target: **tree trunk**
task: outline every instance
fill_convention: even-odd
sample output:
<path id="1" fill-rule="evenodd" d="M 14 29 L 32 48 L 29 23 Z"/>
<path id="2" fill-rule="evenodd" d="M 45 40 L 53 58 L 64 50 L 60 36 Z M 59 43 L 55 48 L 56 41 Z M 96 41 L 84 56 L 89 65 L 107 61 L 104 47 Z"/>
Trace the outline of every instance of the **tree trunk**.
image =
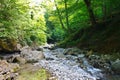
<path id="1" fill-rule="evenodd" d="M 55 0 L 54 0 L 55 6 L 56 7 L 59 19 L 61 25 L 64 30 L 67 30 L 64 25 L 62 21 L 62 17 L 60 13 L 59 9 Z"/>
<path id="2" fill-rule="evenodd" d="M 64 0 L 65 8 L 66 19 L 66 23 L 68 30 L 69 28 L 69 24 L 68 13 L 67 6 L 67 2 L 68 1 Z"/>
<path id="3" fill-rule="evenodd" d="M 107 14 L 106 7 L 106 0 L 103 0 L 103 20 L 106 21 Z"/>
<path id="4" fill-rule="evenodd" d="M 93 11 L 91 7 L 91 0 L 84 0 L 85 3 L 87 7 L 90 18 L 90 20 L 93 26 L 96 24 L 95 16 L 94 15 Z"/>

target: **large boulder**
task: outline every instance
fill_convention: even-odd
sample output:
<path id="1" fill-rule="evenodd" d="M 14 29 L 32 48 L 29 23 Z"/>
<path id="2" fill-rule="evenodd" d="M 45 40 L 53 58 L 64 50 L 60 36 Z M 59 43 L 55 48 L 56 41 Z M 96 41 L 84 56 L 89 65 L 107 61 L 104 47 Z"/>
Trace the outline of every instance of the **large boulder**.
<path id="1" fill-rule="evenodd" d="M 28 62 L 36 62 L 40 60 L 45 58 L 45 57 L 42 51 L 37 51 L 35 50 L 33 51 L 28 47 L 21 50 L 21 57 L 25 58 L 27 61 Z"/>
<path id="2" fill-rule="evenodd" d="M 112 69 L 115 73 L 120 74 L 120 60 L 118 58 L 116 61 L 112 63 L 111 67 Z"/>

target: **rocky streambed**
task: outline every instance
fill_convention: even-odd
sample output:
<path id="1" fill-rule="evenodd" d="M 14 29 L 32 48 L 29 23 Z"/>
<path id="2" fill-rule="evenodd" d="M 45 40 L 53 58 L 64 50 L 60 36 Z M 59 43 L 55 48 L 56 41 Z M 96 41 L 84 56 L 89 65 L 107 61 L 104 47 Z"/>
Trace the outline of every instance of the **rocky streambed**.
<path id="1" fill-rule="evenodd" d="M 56 76 L 58 80 L 99 80 L 103 78 L 103 76 L 100 69 L 95 68 L 88 64 L 87 60 L 85 59 L 83 54 L 79 54 L 78 56 L 66 55 L 65 56 L 65 52 L 66 54 L 65 49 L 59 48 L 55 50 L 50 51 L 52 50 L 44 49 L 43 53 L 44 51 L 45 59 L 43 60 L 41 60 L 37 63 L 34 65 L 39 65 L 48 70 L 55 76 Z M 78 58 L 79 58 L 84 61 L 83 64 L 83 66 L 86 66 L 85 70 L 84 68 L 83 70 L 80 66 L 80 62 L 79 64 Z"/>
<path id="2" fill-rule="evenodd" d="M 117 70 L 118 75 L 119 73 L 119 64 L 118 64 L 120 61 L 118 58 L 113 64 L 111 64 L 107 58 L 108 58 L 108 56 L 104 58 L 99 56 L 95 55 L 92 54 L 92 51 L 84 51 L 77 48 L 66 48 L 68 49 L 60 48 L 52 49 L 52 50 L 45 46 L 41 46 L 33 51 L 30 47 L 26 46 L 21 49 L 21 53 L 19 54 L 13 54 L 2 57 L 2 58 L 6 60 L 10 63 L 16 63 L 22 66 L 22 65 L 24 66 L 29 63 L 32 64 L 32 67 L 29 66 L 26 68 L 22 69 L 21 68 L 21 72 L 25 71 L 25 69 L 29 72 L 31 73 L 31 71 L 28 71 L 27 68 L 28 68 L 29 70 L 33 70 L 39 71 L 39 67 L 40 68 L 45 69 L 51 73 L 51 75 L 47 78 L 43 79 L 41 78 L 41 80 L 119 80 L 119 75 L 111 76 L 111 74 L 115 74 L 114 73 L 112 70 L 113 68 L 115 72 Z M 34 78 L 35 80 L 39 80 L 40 79 L 40 77 L 38 77 L 39 79 Z M 106 75 L 108 73 L 110 73 L 110 75 Z M 20 76 L 22 74 L 20 74 L 16 76 Z M 114 64 L 115 66 L 110 67 Z M 37 67 L 38 69 L 36 69 L 36 65 Z M 24 80 L 27 79 L 26 77 Z M 12 79 L 15 80 L 17 79 Z M 34 72 L 33 74 L 35 74 Z M 12 80 L 11 78 L 10 80 Z"/>
<path id="3" fill-rule="evenodd" d="M 37 65 L 42 66 L 44 68 L 48 70 L 55 76 L 56 76 L 58 80 L 119 80 L 120 78 L 120 76 L 118 75 L 114 75 L 113 68 L 115 72 L 116 69 L 119 75 L 119 66 L 118 68 L 120 61 L 119 63 L 119 59 L 114 62 L 110 63 L 109 58 L 109 56 L 100 56 L 92 54 L 91 55 L 91 51 L 84 51 L 77 48 L 69 48 L 65 49 L 61 48 L 56 48 L 58 49 L 51 50 L 47 49 L 43 49 L 43 52 L 45 56 L 45 58 L 44 60 L 40 60 L 39 62 L 34 65 Z M 110 75 L 105 75 L 108 74 Z"/>

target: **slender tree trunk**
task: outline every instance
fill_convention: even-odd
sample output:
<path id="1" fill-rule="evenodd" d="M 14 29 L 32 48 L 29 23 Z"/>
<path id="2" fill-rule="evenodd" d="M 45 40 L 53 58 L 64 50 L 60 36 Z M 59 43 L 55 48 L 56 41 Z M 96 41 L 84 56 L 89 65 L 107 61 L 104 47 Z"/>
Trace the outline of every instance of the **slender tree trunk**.
<path id="1" fill-rule="evenodd" d="M 106 7 L 106 0 L 103 0 L 103 20 L 106 21 L 107 14 Z"/>
<path id="2" fill-rule="evenodd" d="M 67 4 L 67 0 L 64 0 L 65 8 L 66 19 L 66 23 L 68 30 L 69 28 L 69 22 L 68 15 Z"/>
<path id="3" fill-rule="evenodd" d="M 90 18 L 90 20 L 92 24 L 93 25 L 97 24 L 96 23 L 95 17 L 93 11 L 91 7 L 91 0 L 84 0 L 85 3 L 87 7 Z"/>
<path id="4" fill-rule="evenodd" d="M 68 11 L 67 0 L 64 0 L 65 8 L 66 21 L 66 25 L 67 27 L 68 33 L 71 33 L 71 29 L 69 23 L 69 18 L 68 13 L 69 15 Z"/>
<path id="5" fill-rule="evenodd" d="M 67 30 L 64 25 L 63 23 L 61 14 L 57 5 L 56 1 L 54 0 L 55 6 L 56 7 L 59 19 L 61 25 L 64 30 Z"/>

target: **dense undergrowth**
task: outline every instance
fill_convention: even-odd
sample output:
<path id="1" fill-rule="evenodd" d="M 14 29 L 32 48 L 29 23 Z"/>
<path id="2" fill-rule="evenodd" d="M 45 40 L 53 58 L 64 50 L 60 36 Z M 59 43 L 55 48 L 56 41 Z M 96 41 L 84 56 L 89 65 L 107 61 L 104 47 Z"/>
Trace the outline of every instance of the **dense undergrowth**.
<path id="1" fill-rule="evenodd" d="M 9 0 L 1 0 L 0 3 L 1 6 L 0 9 L 0 52 L 4 51 L 5 52 L 13 52 L 17 50 L 17 44 L 22 44 L 20 45 L 24 46 L 28 45 L 33 47 L 45 44 L 46 43 L 54 43 L 58 42 L 58 46 L 59 45 L 63 47 L 71 47 L 75 46 L 80 48 L 81 49 L 87 49 L 95 51 L 102 53 L 109 53 L 107 54 L 113 53 L 120 52 L 120 40 L 119 36 L 120 32 L 120 9 L 119 11 L 120 5 L 120 1 L 118 0 L 113 1 L 113 0 L 106 1 L 104 0 L 100 1 L 96 0 L 63 0 L 65 1 L 57 0 L 44 0 L 41 2 L 37 2 L 37 0 L 28 0 L 24 1 L 20 0 L 13 0 L 15 1 Z"/>
<path id="2" fill-rule="evenodd" d="M 104 53 L 108 54 L 113 53 L 120 52 L 120 35 L 119 37 L 120 33 L 120 17 L 119 13 L 115 13 L 117 14 L 113 14 L 112 16 L 108 16 L 107 20 L 105 21 L 101 21 L 97 22 L 97 24 L 93 27 L 91 26 L 83 28 L 77 31 L 68 37 L 63 41 L 58 44 L 59 45 L 61 45 L 63 47 L 71 47 L 76 46 L 82 49 L 86 49 L 96 51 L 100 53 Z"/>

